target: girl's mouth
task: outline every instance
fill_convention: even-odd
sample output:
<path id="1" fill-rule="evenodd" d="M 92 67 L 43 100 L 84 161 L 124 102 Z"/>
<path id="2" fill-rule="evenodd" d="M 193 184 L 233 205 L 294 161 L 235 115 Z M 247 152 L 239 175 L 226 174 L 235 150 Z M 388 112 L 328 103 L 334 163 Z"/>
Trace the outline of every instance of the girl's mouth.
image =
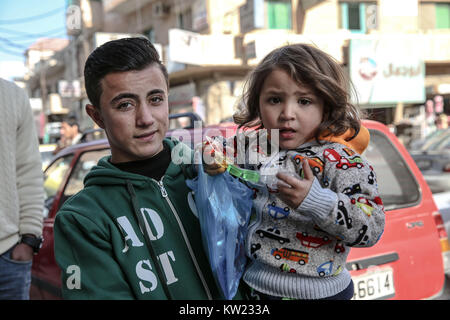
<path id="1" fill-rule="evenodd" d="M 282 128 L 279 130 L 279 134 L 280 138 L 285 139 L 292 139 L 294 136 L 296 131 L 294 129 L 290 128 Z"/>

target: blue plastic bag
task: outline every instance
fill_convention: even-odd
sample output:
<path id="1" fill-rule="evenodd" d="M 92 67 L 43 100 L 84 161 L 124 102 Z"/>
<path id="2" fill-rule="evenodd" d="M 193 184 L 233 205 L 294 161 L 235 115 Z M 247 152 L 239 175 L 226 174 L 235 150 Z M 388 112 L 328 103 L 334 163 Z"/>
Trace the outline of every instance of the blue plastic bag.
<path id="1" fill-rule="evenodd" d="M 204 172 L 200 163 L 197 177 L 192 180 L 186 180 L 187 185 L 195 192 L 194 197 L 199 217 L 204 248 L 207 253 L 213 274 L 226 299 L 231 300 L 235 295 L 246 264 L 245 245 L 244 245 L 251 212 L 253 191 L 227 172 L 214 176 L 210 176 Z"/>

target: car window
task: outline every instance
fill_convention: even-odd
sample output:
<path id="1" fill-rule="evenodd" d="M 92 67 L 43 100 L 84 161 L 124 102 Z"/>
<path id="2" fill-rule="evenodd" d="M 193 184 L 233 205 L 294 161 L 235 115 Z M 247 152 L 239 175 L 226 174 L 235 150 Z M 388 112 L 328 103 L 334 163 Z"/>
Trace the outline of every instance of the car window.
<path id="1" fill-rule="evenodd" d="M 370 130 L 371 137 L 370 144 L 363 154 L 373 167 L 377 177 L 379 191 L 386 210 L 391 210 L 415 205 L 420 198 L 420 193 L 418 184 L 407 164 L 399 152 L 386 135 L 377 130 Z"/>
<path id="2" fill-rule="evenodd" d="M 47 198 L 55 196 L 62 182 L 65 181 L 66 176 L 70 167 L 70 164 L 73 158 L 73 154 L 68 155 L 58 159 L 50 165 L 47 169 L 44 174 L 44 188 Z"/>
<path id="3" fill-rule="evenodd" d="M 91 169 L 93 167 L 97 164 L 98 160 L 104 156 L 110 155 L 110 149 L 104 149 L 98 150 L 84 152 L 79 158 L 73 169 L 63 193 L 63 197 L 60 202 L 60 206 L 71 196 L 75 194 L 82 189 L 84 186 L 83 182 L 84 178 Z"/>
<path id="4" fill-rule="evenodd" d="M 445 137 L 444 137 L 437 143 L 428 149 L 430 151 L 442 151 L 446 149 L 450 149 L 450 135 L 448 132 Z"/>

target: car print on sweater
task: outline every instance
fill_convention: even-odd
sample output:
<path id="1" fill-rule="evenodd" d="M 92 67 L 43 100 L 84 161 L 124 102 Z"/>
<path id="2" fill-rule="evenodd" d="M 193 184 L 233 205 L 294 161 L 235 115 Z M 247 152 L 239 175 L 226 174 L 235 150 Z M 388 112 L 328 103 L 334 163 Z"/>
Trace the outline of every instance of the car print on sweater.
<path id="1" fill-rule="evenodd" d="M 313 184 L 307 196 L 298 208 L 291 208 L 278 197 L 276 191 L 272 189 L 253 187 L 255 191 L 254 206 L 255 213 L 250 224 L 246 246 L 248 255 L 252 260 L 244 275 L 244 279 L 252 288 L 267 294 L 303 299 L 314 299 L 334 295 L 346 288 L 351 280 L 351 276 L 344 266 L 351 247 L 369 247 L 375 245 L 383 233 L 385 222 L 384 208 L 378 192 L 375 173 L 372 167 L 360 153 L 367 147 L 369 139 L 367 129 L 362 127 L 355 139 L 349 141 L 345 139 L 352 132 L 320 142 L 311 141 L 294 150 L 282 150 L 275 156 L 261 153 L 256 164 L 241 166 L 247 169 L 259 170 L 273 163 L 284 172 L 293 172 L 303 177 L 302 159 L 307 159 L 315 177 Z M 252 147 L 250 143 L 234 143 L 245 147 L 241 152 L 259 148 Z"/>

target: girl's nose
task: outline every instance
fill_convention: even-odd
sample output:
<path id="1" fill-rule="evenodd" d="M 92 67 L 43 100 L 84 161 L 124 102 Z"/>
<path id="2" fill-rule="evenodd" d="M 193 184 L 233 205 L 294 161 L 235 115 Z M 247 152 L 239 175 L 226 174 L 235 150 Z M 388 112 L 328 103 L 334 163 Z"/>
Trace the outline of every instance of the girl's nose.
<path id="1" fill-rule="evenodd" d="M 292 120 L 295 118 L 294 114 L 294 110 L 295 106 L 291 102 L 287 101 L 283 106 L 283 108 L 281 114 L 281 120 L 286 121 Z"/>

